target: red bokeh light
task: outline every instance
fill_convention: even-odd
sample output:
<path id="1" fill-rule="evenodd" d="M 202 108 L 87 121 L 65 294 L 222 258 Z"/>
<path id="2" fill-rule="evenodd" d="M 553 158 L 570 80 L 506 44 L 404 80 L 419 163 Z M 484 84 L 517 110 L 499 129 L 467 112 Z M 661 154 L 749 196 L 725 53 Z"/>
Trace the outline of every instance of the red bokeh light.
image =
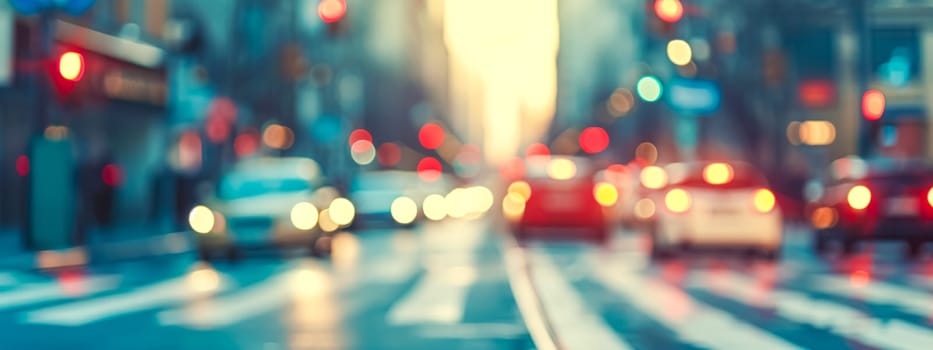
<path id="1" fill-rule="evenodd" d="M 419 136 L 420 144 L 426 149 L 433 150 L 439 148 L 442 144 L 444 140 L 444 129 L 436 123 L 427 123 L 420 129 Z"/>
<path id="2" fill-rule="evenodd" d="M 363 140 L 371 142 L 374 141 L 370 132 L 364 129 L 356 129 L 351 132 L 348 139 L 348 144 L 351 146 L 358 141 Z"/>
<path id="3" fill-rule="evenodd" d="M 246 132 L 237 136 L 234 141 L 234 149 L 237 157 L 241 157 L 248 156 L 254 154 L 258 150 L 259 146 L 259 137 L 258 133 L 252 132 Z"/>
<path id="4" fill-rule="evenodd" d="M 877 90 L 867 90 L 863 96 L 862 101 L 862 111 L 865 118 L 869 120 L 878 120 L 882 117 L 885 110 L 886 101 L 883 93 Z"/>
<path id="5" fill-rule="evenodd" d="M 684 13 L 684 6 L 680 0 L 656 0 L 654 4 L 654 9 L 658 18 L 665 22 L 672 23 L 679 21 L 682 17 Z"/>
<path id="6" fill-rule="evenodd" d="M 218 115 L 219 116 L 212 116 L 207 119 L 205 127 L 205 133 L 208 139 L 213 143 L 218 144 L 223 142 L 228 139 L 231 133 L 231 124 L 222 117 Z"/>
<path id="7" fill-rule="evenodd" d="M 117 165 L 113 164 L 109 164 L 104 166 L 101 173 L 102 181 L 108 186 L 114 187 L 122 185 L 124 177 L 122 168 Z"/>
<path id="8" fill-rule="evenodd" d="M 341 20 L 345 15 L 347 11 L 347 6 L 345 0 L 323 0 L 319 3 L 318 10 L 319 16 L 324 23 L 333 23 Z"/>
<path id="9" fill-rule="evenodd" d="M 528 146 L 526 150 L 526 157 L 541 156 L 550 156 L 550 152 L 549 148 L 545 145 L 540 143 L 536 143 Z"/>
<path id="10" fill-rule="evenodd" d="M 586 153 L 593 154 L 601 152 L 607 148 L 609 144 L 609 135 L 603 128 L 597 127 L 590 127 L 585 129 L 581 132 L 579 141 L 581 149 Z"/>
<path id="11" fill-rule="evenodd" d="M 432 157 L 425 157 L 418 163 L 417 170 L 418 174 L 421 179 L 428 182 L 432 182 L 439 179 L 443 170 L 442 164 L 436 159 Z"/>
<path id="12" fill-rule="evenodd" d="M 834 82 L 827 80 L 807 80 L 800 83 L 798 89 L 799 99 L 804 106 L 812 108 L 823 108 L 830 107 L 836 102 L 836 92 Z"/>
<path id="13" fill-rule="evenodd" d="M 389 142 L 390 143 L 382 143 L 377 150 L 377 156 L 378 160 L 381 165 L 389 167 L 397 165 L 401 159 L 401 150 L 399 146 L 393 143 Z"/>
<path id="14" fill-rule="evenodd" d="M 30 168 L 30 161 L 27 155 L 20 155 L 16 160 L 16 166 L 15 164 L 17 174 L 21 177 L 28 176 Z"/>
<path id="15" fill-rule="evenodd" d="M 79 81 L 83 76 L 85 68 L 85 63 L 84 56 L 79 53 L 72 51 L 68 51 L 61 54 L 58 61 L 59 74 L 63 79 L 74 82 Z"/>

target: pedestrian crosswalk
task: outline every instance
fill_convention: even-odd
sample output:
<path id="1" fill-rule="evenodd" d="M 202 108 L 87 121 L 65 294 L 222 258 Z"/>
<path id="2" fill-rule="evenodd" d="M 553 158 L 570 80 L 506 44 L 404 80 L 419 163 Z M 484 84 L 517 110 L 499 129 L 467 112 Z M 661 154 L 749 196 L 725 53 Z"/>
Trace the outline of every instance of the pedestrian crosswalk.
<path id="1" fill-rule="evenodd" d="M 680 261 L 654 265 L 642 252 L 629 250 L 613 252 L 586 246 L 575 249 L 534 244 L 522 250 L 529 263 L 529 274 L 548 323 L 565 349 L 628 349 L 668 347 L 723 349 L 793 349 L 847 345 L 857 347 L 892 349 L 918 349 L 933 344 L 933 288 L 924 276 L 907 272 L 896 276 L 876 276 L 858 271 L 848 274 L 808 266 L 790 268 L 801 273 L 785 273 L 783 265 L 724 265 L 694 266 Z M 520 337 L 520 321 L 477 318 L 475 310 L 507 295 L 490 299 L 492 285 L 507 284 L 505 276 L 490 277 L 490 260 L 503 257 L 477 253 L 490 236 L 477 230 L 441 244 L 422 246 L 417 255 L 387 255 L 355 266 L 353 273 L 335 268 L 324 261 L 300 259 L 269 264 L 269 269 L 229 266 L 210 268 L 199 265 L 184 274 L 148 281 L 111 271 L 75 276 L 42 276 L 0 271 L 0 324 L 11 322 L 23 327 L 108 327 L 130 319 L 136 324 L 195 330 L 217 330 L 255 322 L 270 315 L 301 313 L 312 315 L 314 325 L 324 322 L 337 329 L 360 310 L 375 310 L 378 321 L 388 328 L 410 328 L 428 338 L 449 337 L 490 338 Z M 244 271 L 261 271 L 262 276 L 245 278 Z M 390 295 L 378 295 L 378 291 L 390 290 Z M 377 286 L 394 286 L 390 289 L 373 289 Z M 653 342 L 663 337 L 663 346 Z"/>

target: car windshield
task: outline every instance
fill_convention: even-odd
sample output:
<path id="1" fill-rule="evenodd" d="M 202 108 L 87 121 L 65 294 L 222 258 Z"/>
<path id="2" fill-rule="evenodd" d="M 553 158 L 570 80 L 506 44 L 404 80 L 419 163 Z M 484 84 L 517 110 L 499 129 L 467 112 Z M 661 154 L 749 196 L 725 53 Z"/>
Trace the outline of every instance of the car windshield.
<path id="1" fill-rule="evenodd" d="M 233 174 L 224 178 L 221 182 L 218 197 L 223 200 L 234 200 L 266 195 L 307 191 L 311 189 L 309 182 L 301 178 L 251 178 L 246 175 Z"/>

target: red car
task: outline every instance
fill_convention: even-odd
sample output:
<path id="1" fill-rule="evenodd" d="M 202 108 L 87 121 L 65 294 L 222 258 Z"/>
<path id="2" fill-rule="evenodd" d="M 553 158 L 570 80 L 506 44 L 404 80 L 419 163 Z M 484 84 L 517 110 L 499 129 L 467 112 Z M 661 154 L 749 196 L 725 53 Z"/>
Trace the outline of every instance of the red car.
<path id="1" fill-rule="evenodd" d="M 516 238 L 522 240 L 537 238 L 588 239 L 605 243 L 609 235 L 603 205 L 614 205 L 618 195 L 614 186 L 594 183 L 593 169 L 585 159 L 564 157 L 531 157 L 525 164 L 525 174 L 523 178 L 511 183 L 503 203 L 504 215 L 512 222 Z"/>

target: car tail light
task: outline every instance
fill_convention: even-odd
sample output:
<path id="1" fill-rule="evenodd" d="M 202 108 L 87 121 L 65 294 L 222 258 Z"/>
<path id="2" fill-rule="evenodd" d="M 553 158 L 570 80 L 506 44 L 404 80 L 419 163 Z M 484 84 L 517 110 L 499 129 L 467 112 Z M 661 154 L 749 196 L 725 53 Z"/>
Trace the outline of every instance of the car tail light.
<path id="1" fill-rule="evenodd" d="M 926 197 L 927 203 L 931 206 L 929 207 L 933 207 L 933 187 L 931 187 L 928 191 L 926 195 Z"/>
<path id="2" fill-rule="evenodd" d="M 691 199 L 689 193 L 682 189 L 673 189 L 665 194 L 665 204 L 668 209 L 672 212 L 677 213 L 683 213 L 689 210 L 691 203 Z"/>
<path id="3" fill-rule="evenodd" d="M 615 205 L 618 200 L 618 191 L 614 185 L 605 182 L 601 182 L 594 186 L 593 193 L 594 199 L 601 205 L 605 207 L 610 207 Z"/>
<path id="4" fill-rule="evenodd" d="M 641 172 L 639 178 L 642 185 L 646 188 L 654 190 L 660 189 L 667 185 L 668 180 L 668 176 L 665 170 L 656 166 L 647 166 Z"/>
<path id="5" fill-rule="evenodd" d="M 847 202 L 852 209 L 859 210 L 863 210 L 867 208 L 871 202 L 872 198 L 872 194 L 870 190 L 866 186 L 862 185 L 857 185 L 849 190 L 847 197 Z"/>
<path id="6" fill-rule="evenodd" d="M 766 213 L 772 211 L 775 207 L 776 203 L 776 199 L 774 194 L 770 190 L 766 189 L 760 189 L 755 191 L 753 199 L 754 206 L 756 210 L 762 213 Z"/>
<path id="7" fill-rule="evenodd" d="M 706 166 L 703 171 L 703 177 L 706 182 L 712 185 L 722 185 L 730 183 L 734 176 L 734 170 L 729 164 L 723 163 L 713 163 Z"/>

